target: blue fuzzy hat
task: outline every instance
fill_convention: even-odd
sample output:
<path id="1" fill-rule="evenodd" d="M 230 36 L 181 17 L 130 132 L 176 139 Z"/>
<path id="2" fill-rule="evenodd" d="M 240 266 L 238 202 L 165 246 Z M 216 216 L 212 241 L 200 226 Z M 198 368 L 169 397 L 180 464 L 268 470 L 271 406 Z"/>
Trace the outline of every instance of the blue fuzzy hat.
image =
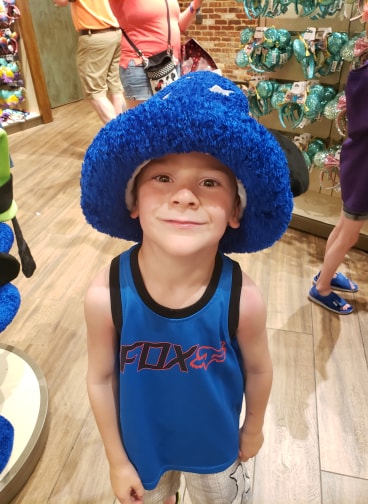
<path id="1" fill-rule="evenodd" d="M 132 219 L 127 206 L 126 191 L 128 183 L 138 167 L 153 159 L 169 154 L 197 152 L 210 154 L 229 167 L 245 189 L 246 195 L 246 204 L 238 229 L 227 228 L 220 242 L 220 249 L 224 252 L 254 252 L 269 247 L 283 235 L 291 218 L 293 203 L 287 159 L 275 137 L 263 126 L 249 116 L 247 98 L 241 89 L 229 80 L 213 72 L 205 71 L 187 74 L 139 106 L 120 115 L 100 130 L 86 152 L 81 175 L 81 206 L 87 221 L 97 230 L 112 236 L 138 242 L 142 240 L 142 231 L 138 219 Z"/>

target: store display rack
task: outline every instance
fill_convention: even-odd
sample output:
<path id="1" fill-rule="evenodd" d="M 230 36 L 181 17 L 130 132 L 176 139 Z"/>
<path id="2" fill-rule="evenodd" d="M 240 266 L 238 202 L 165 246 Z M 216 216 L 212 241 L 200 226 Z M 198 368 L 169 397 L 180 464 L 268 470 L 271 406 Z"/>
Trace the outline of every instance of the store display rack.
<path id="1" fill-rule="evenodd" d="M 339 190 L 325 190 L 320 187 L 320 174 L 318 168 L 312 167 L 310 174 L 310 187 L 308 191 L 294 200 L 294 208 L 291 227 L 319 236 L 327 238 L 329 234 L 337 222 L 341 209 L 341 195 Z M 334 15 L 321 19 L 311 19 L 305 16 L 299 16 L 290 8 L 285 14 L 272 18 L 260 18 L 258 26 L 281 28 L 285 29 L 293 33 L 302 32 L 309 27 L 331 27 L 332 31 L 348 33 L 349 38 L 363 32 L 365 27 L 360 20 L 350 21 L 352 4 L 347 4 Z M 315 138 L 321 138 L 326 141 L 327 145 L 342 143 L 343 139 L 336 128 L 335 121 L 324 118 L 310 124 L 301 129 L 284 128 L 280 123 L 277 112 L 273 111 L 269 114 L 259 118 L 259 121 L 267 127 L 279 130 L 290 136 L 309 133 Z M 267 78 L 279 81 L 294 82 L 306 80 L 301 66 L 293 55 L 286 64 L 267 74 Z M 345 60 L 340 71 L 324 77 L 319 78 L 321 84 L 332 86 L 339 92 L 343 91 L 351 64 Z M 361 232 L 357 247 L 368 252 L 368 223 L 365 223 Z"/>

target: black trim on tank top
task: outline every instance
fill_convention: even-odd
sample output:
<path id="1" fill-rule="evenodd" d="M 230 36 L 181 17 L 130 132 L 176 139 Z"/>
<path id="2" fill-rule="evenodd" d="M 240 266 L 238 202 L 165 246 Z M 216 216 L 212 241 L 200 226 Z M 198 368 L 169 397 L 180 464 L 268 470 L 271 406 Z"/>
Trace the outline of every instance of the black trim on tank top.
<path id="1" fill-rule="evenodd" d="M 163 316 L 171 318 L 184 318 L 198 311 L 207 304 L 213 295 L 217 288 L 222 268 L 222 260 L 221 256 L 218 252 L 216 256 L 214 270 L 209 284 L 203 296 L 194 304 L 183 309 L 171 309 L 161 306 L 152 299 L 144 285 L 143 279 L 140 272 L 138 264 L 138 255 L 139 247 L 135 247 L 131 252 L 131 257 L 130 262 L 132 270 L 132 274 L 137 290 L 145 303 L 157 313 Z M 120 335 L 123 319 L 120 286 L 120 254 L 111 261 L 109 276 L 111 310 L 113 322 L 117 332 Z M 242 272 L 240 266 L 237 262 L 232 261 L 233 267 L 231 293 L 229 303 L 229 312 L 228 327 L 230 338 L 235 339 L 239 321 L 239 309 L 242 284 Z"/>
<path id="2" fill-rule="evenodd" d="M 235 339 L 238 327 L 239 321 L 240 300 L 242 285 L 242 271 L 238 262 L 232 261 L 233 266 L 232 275 L 232 281 L 231 294 L 229 304 L 229 313 L 228 326 L 229 334 L 231 339 Z"/>
<path id="3" fill-rule="evenodd" d="M 222 269 L 222 259 L 220 253 L 216 254 L 214 269 L 209 283 L 202 297 L 196 302 L 188 307 L 177 309 L 173 309 L 163 306 L 158 303 L 151 297 L 146 288 L 138 264 L 138 258 L 139 246 L 131 250 L 130 261 L 131 270 L 134 282 L 139 295 L 144 303 L 158 315 L 168 318 L 179 319 L 188 317 L 201 310 L 207 304 L 214 294 L 218 285 Z"/>
<path id="4" fill-rule="evenodd" d="M 110 299 L 112 319 L 116 330 L 119 335 L 121 331 L 122 325 L 122 308 L 120 288 L 120 255 L 116 257 L 111 261 L 109 276 Z"/>

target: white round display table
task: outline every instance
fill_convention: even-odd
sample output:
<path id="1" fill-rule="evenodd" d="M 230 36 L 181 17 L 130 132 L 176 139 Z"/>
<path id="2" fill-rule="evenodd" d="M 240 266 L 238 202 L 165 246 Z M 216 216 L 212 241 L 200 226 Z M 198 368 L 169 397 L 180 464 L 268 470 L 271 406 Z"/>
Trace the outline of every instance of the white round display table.
<path id="1" fill-rule="evenodd" d="M 0 344 L 0 415 L 10 422 L 14 429 L 14 445 L 8 463 L 0 474 L 0 503 L 5 504 L 9 503 L 25 484 L 35 467 L 43 451 L 47 438 L 48 391 L 45 379 L 39 367 L 27 354 L 12 346 Z"/>

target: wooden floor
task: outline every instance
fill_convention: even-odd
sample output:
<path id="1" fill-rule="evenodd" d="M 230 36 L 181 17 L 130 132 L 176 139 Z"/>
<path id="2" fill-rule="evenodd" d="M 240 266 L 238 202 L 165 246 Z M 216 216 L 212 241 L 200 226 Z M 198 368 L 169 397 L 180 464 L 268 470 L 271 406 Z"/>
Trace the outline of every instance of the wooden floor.
<path id="1" fill-rule="evenodd" d="M 35 360 L 45 375 L 49 393 L 49 434 L 45 449 L 31 477 L 14 500 L 14 504 L 113 504 L 115 500 L 110 489 L 108 471 L 102 446 L 91 414 L 86 392 L 86 338 L 83 314 L 83 299 L 87 283 L 111 258 L 129 245 L 99 234 L 86 224 L 79 208 L 79 175 L 85 149 L 100 126 L 95 115 L 83 101 L 54 110 L 54 123 L 39 126 L 9 136 L 10 149 L 14 162 L 14 195 L 19 207 L 17 216 L 37 264 L 36 273 L 28 279 L 21 275 L 14 281 L 22 295 L 22 304 L 16 318 L 1 336 L 2 343 L 14 345 Z M 359 283 L 360 292 L 347 296 L 356 309 L 353 315 L 339 318 L 308 301 L 307 294 L 323 255 L 325 243 L 323 239 L 289 229 L 281 240 L 272 248 L 257 254 L 235 256 L 250 275 L 260 285 L 267 303 L 269 336 L 274 365 L 274 382 L 266 418 L 264 447 L 249 466 L 253 479 L 253 504 L 368 504 L 368 268 L 367 253 L 356 249 L 350 252 L 341 269 Z"/>

